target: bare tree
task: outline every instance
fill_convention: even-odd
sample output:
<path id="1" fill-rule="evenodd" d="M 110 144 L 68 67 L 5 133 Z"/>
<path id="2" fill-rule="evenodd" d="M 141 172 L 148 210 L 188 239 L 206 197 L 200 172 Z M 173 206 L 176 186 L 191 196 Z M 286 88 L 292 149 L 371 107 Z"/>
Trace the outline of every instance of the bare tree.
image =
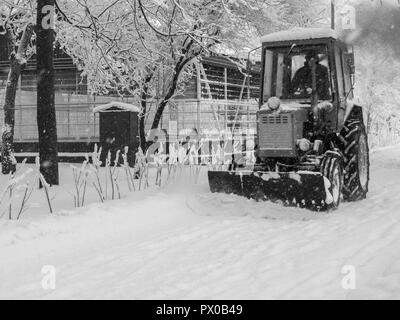
<path id="1" fill-rule="evenodd" d="M 2 131 L 2 174 L 8 174 L 15 170 L 14 147 L 13 149 L 15 118 L 15 104 L 17 88 L 20 76 L 24 68 L 29 57 L 33 53 L 31 43 L 34 32 L 34 25 L 32 21 L 32 5 L 30 1 L 20 2 L 22 1 L 14 2 L 10 1 L 0 8 L 0 19 L 2 32 L 5 36 L 7 43 L 7 50 L 9 55 L 10 68 L 6 84 L 4 108 L 4 123 Z"/>

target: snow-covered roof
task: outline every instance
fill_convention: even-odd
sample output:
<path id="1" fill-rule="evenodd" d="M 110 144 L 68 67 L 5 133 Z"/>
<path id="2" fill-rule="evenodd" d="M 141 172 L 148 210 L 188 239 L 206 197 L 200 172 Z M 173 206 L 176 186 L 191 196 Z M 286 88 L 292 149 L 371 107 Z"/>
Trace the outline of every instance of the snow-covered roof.
<path id="1" fill-rule="evenodd" d="M 303 40 L 325 38 L 338 38 L 338 35 L 336 31 L 328 28 L 294 28 L 289 30 L 277 32 L 265 35 L 266 36 L 261 37 L 261 42 L 273 42 L 282 41 L 299 40 Z"/>
<path id="2" fill-rule="evenodd" d="M 93 111 L 94 113 L 104 111 L 109 109 L 113 107 L 127 111 L 136 112 L 140 112 L 140 108 L 137 106 L 130 104 L 119 102 L 114 101 L 103 105 L 100 105 L 94 108 Z"/>

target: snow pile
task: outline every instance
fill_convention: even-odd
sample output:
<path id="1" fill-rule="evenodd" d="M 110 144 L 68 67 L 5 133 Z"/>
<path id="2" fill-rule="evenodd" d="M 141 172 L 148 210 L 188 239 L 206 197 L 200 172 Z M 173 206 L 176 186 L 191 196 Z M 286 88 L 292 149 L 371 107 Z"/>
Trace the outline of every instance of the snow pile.
<path id="1" fill-rule="evenodd" d="M 289 30 L 277 32 L 265 35 L 266 36 L 261 37 L 261 42 L 271 42 L 297 40 L 303 40 L 323 38 L 331 38 L 338 39 L 338 33 L 334 30 L 326 28 L 294 28 Z"/>
<path id="2" fill-rule="evenodd" d="M 137 106 L 130 104 L 119 102 L 114 101 L 103 105 L 95 106 L 97 107 L 93 108 L 93 113 L 95 113 L 105 111 L 111 108 L 117 108 L 126 111 L 135 112 L 139 113 L 140 112 L 140 108 Z"/>

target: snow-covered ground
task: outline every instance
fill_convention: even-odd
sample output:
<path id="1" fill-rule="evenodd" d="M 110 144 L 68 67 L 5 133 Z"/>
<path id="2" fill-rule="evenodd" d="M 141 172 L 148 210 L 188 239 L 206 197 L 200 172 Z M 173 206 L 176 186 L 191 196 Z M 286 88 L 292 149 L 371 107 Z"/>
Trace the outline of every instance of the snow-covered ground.
<path id="1" fill-rule="evenodd" d="M 87 197 L 90 204 L 83 208 L 74 209 L 70 194 L 62 188 L 52 189 L 56 213 L 48 215 L 44 195 L 36 194 L 37 206 L 26 212 L 20 221 L 9 221 L 4 218 L 0 221 L 0 298 L 89 299 L 286 299 L 331 298 L 335 299 L 400 298 L 400 146 L 375 151 L 371 155 L 371 181 L 368 199 L 358 203 L 343 203 L 340 209 L 331 213 L 316 213 L 294 208 L 283 208 L 276 204 L 257 202 L 232 195 L 210 194 L 204 171 L 197 186 L 188 179 L 181 179 L 173 185 L 159 189 L 155 187 L 142 192 L 129 194 L 125 199 L 97 204 L 95 194 Z M 48 270 L 55 270 L 55 290 L 41 286 L 44 279 L 48 279 Z M 67 184 L 69 172 L 68 166 L 63 165 L 61 179 Z M 353 275 L 354 290 L 341 285 Z M 51 265 L 54 269 L 42 268 Z"/>

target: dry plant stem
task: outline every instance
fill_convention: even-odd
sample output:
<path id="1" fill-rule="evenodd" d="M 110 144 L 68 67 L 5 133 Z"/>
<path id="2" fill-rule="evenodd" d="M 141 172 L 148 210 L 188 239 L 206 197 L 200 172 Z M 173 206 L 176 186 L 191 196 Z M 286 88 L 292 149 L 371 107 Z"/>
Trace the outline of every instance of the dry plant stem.
<path id="1" fill-rule="evenodd" d="M 102 188 L 101 181 L 100 183 L 100 178 L 97 170 L 96 172 L 96 176 L 99 189 L 99 194 L 102 201 L 102 203 L 105 198 L 104 195 Z"/>
<path id="2" fill-rule="evenodd" d="M 107 173 L 109 169 L 109 166 L 107 161 L 106 163 L 106 169 L 105 176 L 106 174 L 105 185 L 106 183 L 105 188 L 105 199 L 108 199 L 108 180 Z"/>
<path id="3" fill-rule="evenodd" d="M 129 192 L 132 192 L 131 182 L 129 173 L 128 172 L 129 169 L 126 166 L 125 168 L 125 173 L 127 181 L 127 185 L 128 185 Z"/>
<path id="4" fill-rule="evenodd" d="M 135 182 L 134 184 L 134 180 L 135 170 L 133 176 L 132 173 L 129 167 L 128 166 L 128 170 L 130 177 L 132 183 L 133 191 L 136 191 Z"/>
<path id="5" fill-rule="evenodd" d="M 87 180 L 87 173 L 85 173 L 85 176 L 83 190 L 82 199 L 81 206 L 84 206 L 85 196 L 86 192 Z"/>
<path id="6" fill-rule="evenodd" d="M 28 183 L 25 189 L 23 198 L 21 204 L 20 209 L 17 216 L 17 219 L 18 221 L 22 213 L 25 206 L 28 194 L 29 184 L 30 183 Z"/>
<path id="7" fill-rule="evenodd" d="M 28 201 L 30 199 L 34 189 L 34 185 L 36 185 L 36 181 L 38 180 L 38 176 L 37 173 L 34 177 L 33 182 L 33 184 L 30 184 L 29 180 L 27 183 L 27 187 L 26 187 L 23 199 L 21 203 L 21 207 L 17 217 L 17 220 L 19 220 L 22 214 L 26 209 L 27 208 L 25 208 Z"/>
<path id="8" fill-rule="evenodd" d="M 113 167 L 111 171 L 110 170 L 110 175 L 112 186 L 112 198 L 114 201 L 115 197 L 115 195 L 116 181 L 118 176 L 119 170 L 118 172 L 117 169 L 118 167 L 120 154 L 120 150 L 117 150 L 115 158 Z M 117 171 L 117 175 L 116 172 L 116 170 Z M 119 196 L 120 198 L 120 195 Z"/>
<path id="9" fill-rule="evenodd" d="M 201 164 L 196 167 L 195 183 L 196 185 L 198 182 L 198 181 L 201 169 Z"/>
<path id="10" fill-rule="evenodd" d="M 115 196 L 115 190 L 114 186 L 113 175 L 111 167 L 109 165 L 109 171 L 111 186 L 112 196 L 112 200 L 114 200 Z"/>
<path id="11" fill-rule="evenodd" d="M 79 180 L 77 175 L 76 170 L 77 169 L 73 168 L 73 172 L 75 188 L 76 192 L 75 205 L 75 207 L 79 207 L 80 200 L 79 193 L 79 188 L 78 183 L 79 185 Z"/>
<path id="12" fill-rule="evenodd" d="M 119 185 L 116 178 L 115 179 L 115 183 L 114 181 L 115 185 L 116 189 L 117 189 L 118 199 L 121 199 L 121 197 Z"/>
<path id="13" fill-rule="evenodd" d="M 103 191 L 102 186 L 100 179 L 99 171 L 99 167 L 96 165 L 97 166 L 92 166 L 93 170 L 92 171 L 95 177 L 95 180 L 92 184 L 96 190 L 99 195 L 101 201 L 104 202 L 105 199 Z M 97 186 L 96 184 L 97 182 Z"/>
<path id="14" fill-rule="evenodd" d="M 13 193 L 13 189 L 10 185 L 9 190 L 9 198 L 10 196 L 9 205 L 9 220 L 12 220 L 12 199 Z"/>
<path id="15" fill-rule="evenodd" d="M 145 182 L 146 188 L 150 186 L 149 183 L 148 178 L 149 180 L 149 174 L 148 176 L 149 168 L 148 164 L 146 164 L 145 167 Z"/>
<path id="16" fill-rule="evenodd" d="M 168 182 L 171 174 L 172 166 L 171 164 L 168 164 L 167 168 L 168 172 L 167 179 L 166 179 Z"/>
<path id="17" fill-rule="evenodd" d="M 160 171 L 161 170 L 159 166 L 160 165 L 157 165 L 157 169 L 155 170 L 157 170 L 156 175 L 156 183 L 155 181 L 156 186 L 160 186 L 161 182 Z"/>
<path id="18" fill-rule="evenodd" d="M 118 195 L 119 192 L 119 186 L 118 179 L 120 172 L 120 171 L 118 168 L 115 174 L 115 170 L 113 170 L 113 179 L 115 188 L 117 192 Z M 120 199 L 120 195 L 117 196 L 119 196 Z"/>
<path id="19" fill-rule="evenodd" d="M 104 202 L 103 196 L 102 196 L 101 192 L 94 182 L 92 182 L 93 187 L 94 187 L 98 194 L 101 201 L 102 202 Z"/>
<path id="20" fill-rule="evenodd" d="M 49 209 L 51 214 L 53 213 L 53 211 L 50 198 L 49 196 L 49 192 L 47 183 L 42 175 L 40 173 L 40 179 L 42 183 L 44 191 L 45 191 L 47 201 Z"/>
<path id="21" fill-rule="evenodd" d="M 168 172 L 166 180 L 166 183 L 167 185 L 171 177 L 172 167 L 173 169 L 173 164 L 167 164 L 167 172 Z"/>
<path id="22" fill-rule="evenodd" d="M 141 186 L 142 182 L 143 172 L 142 168 L 139 168 L 139 189 L 138 187 L 139 191 L 141 190 Z"/>

